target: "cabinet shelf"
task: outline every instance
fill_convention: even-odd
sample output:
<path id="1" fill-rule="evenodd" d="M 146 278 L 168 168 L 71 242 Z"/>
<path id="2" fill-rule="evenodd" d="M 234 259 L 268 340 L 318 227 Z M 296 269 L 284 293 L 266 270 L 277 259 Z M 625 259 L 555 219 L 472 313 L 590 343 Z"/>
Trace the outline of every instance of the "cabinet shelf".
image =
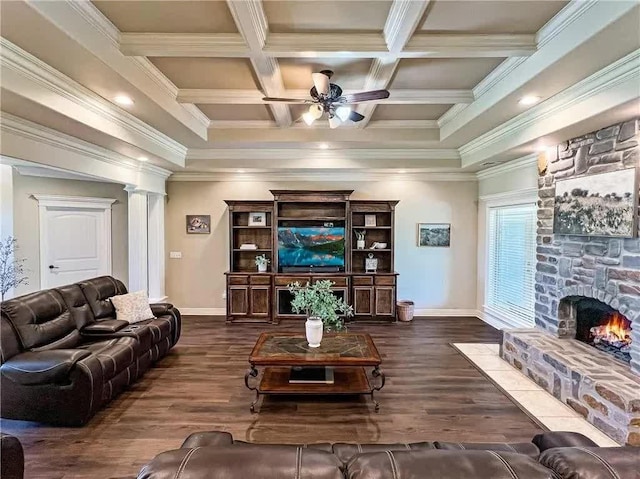
<path id="1" fill-rule="evenodd" d="M 250 229 L 254 230 L 265 229 L 270 230 L 271 228 L 271 226 L 239 226 L 235 225 L 237 226 L 233 226 L 233 229 Z"/>
<path id="2" fill-rule="evenodd" d="M 366 248 L 368 249 L 352 249 L 353 252 L 365 252 L 369 253 L 378 252 L 391 252 L 391 249 L 387 248 L 383 249 L 370 249 Z"/>
<path id="3" fill-rule="evenodd" d="M 346 221 L 346 217 L 322 216 L 308 216 L 303 218 L 297 217 L 277 217 L 278 221 L 336 221 Z"/>
<path id="4" fill-rule="evenodd" d="M 235 252 L 251 252 L 255 253 L 264 252 L 272 252 L 272 249 L 261 249 L 263 248 L 255 249 L 242 249 L 236 248 L 232 250 Z"/>
<path id="5" fill-rule="evenodd" d="M 368 226 L 356 225 L 352 225 L 353 230 L 354 229 L 376 230 L 389 230 L 393 227 L 389 226 Z"/>

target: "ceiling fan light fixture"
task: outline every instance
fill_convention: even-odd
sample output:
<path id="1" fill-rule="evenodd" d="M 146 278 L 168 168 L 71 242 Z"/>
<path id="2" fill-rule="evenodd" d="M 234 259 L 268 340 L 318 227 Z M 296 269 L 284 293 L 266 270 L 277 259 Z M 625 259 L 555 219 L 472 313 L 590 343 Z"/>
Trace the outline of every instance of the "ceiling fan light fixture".
<path id="1" fill-rule="evenodd" d="M 340 126 L 341 123 L 340 118 L 335 115 L 334 115 L 329 118 L 329 125 L 331 129 L 334 129 Z"/>
<path id="2" fill-rule="evenodd" d="M 315 87 L 318 93 L 322 95 L 326 95 L 330 92 L 330 87 L 329 76 L 324 73 L 312 73 L 312 79 Z"/>
<path id="3" fill-rule="evenodd" d="M 309 126 L 311 126 L 315 120 L 316 119 L 312 113 L 308 111 L 309 112 L 305 112 L 302 116 L 303 121 Z"/>
<path id="4" fill-rule="evenodd" d="M 321 118 L 324 111 L 321 105 L 316 104 L 310 106 L 308 112 L 314 119 L 318 119 Z"/>
<path id="5" fill-rule="evenodd" d="M 346 121 L 349 119 L 351 112 L 351 108 L 348 106 L 343 106 L 345 105 L 337 107 L 336 110 L 336 114 L 342 121 Z"/>

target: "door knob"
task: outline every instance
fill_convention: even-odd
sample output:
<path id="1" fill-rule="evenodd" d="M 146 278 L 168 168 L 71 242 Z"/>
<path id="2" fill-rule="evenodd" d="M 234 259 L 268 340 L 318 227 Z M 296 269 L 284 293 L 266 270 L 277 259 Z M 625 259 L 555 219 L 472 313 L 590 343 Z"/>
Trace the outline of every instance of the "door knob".
<path id="1" fill-rule="evenodd" d="M 49 265 L 49 269 L 59 269 L 59 267 L 53 265 Z"/>

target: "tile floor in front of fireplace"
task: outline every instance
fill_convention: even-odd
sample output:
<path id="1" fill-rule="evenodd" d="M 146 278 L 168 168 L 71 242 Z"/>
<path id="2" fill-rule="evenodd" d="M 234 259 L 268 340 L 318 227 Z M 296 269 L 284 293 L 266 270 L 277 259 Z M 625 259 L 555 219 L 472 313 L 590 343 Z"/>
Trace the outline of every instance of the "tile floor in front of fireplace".
<path id="1" fill-rule="evenodd" d="M 576 412 L 557 399 L 502 359 L 499 355 L 499 344 L 479 343 L 453 343 L 453 346 L 497 385 L 525 411 L 550 430 L 572 431 L 581 433 L 590 438 L 600 446 L 620 446 L 616 442 L 589 423 Z"/>

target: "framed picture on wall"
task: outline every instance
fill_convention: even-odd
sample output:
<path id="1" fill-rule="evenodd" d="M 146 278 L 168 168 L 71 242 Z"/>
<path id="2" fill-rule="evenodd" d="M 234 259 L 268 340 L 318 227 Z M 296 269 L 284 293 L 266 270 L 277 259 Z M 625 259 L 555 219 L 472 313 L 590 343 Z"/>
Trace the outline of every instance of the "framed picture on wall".
<path id="1" fill-rule="evenodd" d="M 262 227 L 266 226 L 266 213 L 264 212 L 249 212 L 248 226 L 253 227 Z"/>
<path id="2" fill-rule="evenodd" d="M 210 226 L 211 224 L 210 215 L 186 215 L 186 228 L 187 234 L 210 234 L 211 231 Z"/>
<path id="3" fill-rule="evenodd" d="M 556 181 L 554 212 L 553 233 L 558 234 L 618 237 L 635 237 L 637 179 L 635 168 L 626 169 Z"/>
<path id="4" fill-rule="evenodd" d="M 451 225 L 443 223 L 418 223 L 418 247 L 450 247 L 450 231 Z"/>

